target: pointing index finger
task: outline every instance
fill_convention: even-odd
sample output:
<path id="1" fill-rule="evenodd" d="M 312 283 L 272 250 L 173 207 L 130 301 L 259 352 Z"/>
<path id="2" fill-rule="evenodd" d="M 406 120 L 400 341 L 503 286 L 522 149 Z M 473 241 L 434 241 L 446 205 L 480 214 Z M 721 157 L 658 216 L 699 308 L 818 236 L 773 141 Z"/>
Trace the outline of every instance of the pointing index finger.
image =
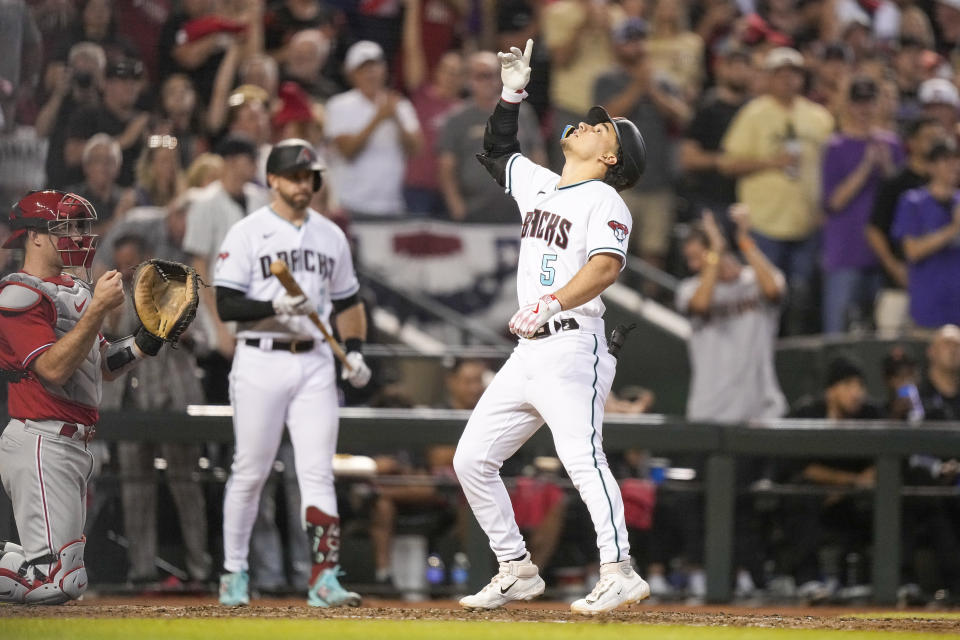
<path id="1" fill-rule="evenodd" d="M 525 49 L 522 55 L 523 59 L 527 66 L 529 67 L 532 55 L 533 41 L 532 39 L 528 39 L 526 43 Z"/>

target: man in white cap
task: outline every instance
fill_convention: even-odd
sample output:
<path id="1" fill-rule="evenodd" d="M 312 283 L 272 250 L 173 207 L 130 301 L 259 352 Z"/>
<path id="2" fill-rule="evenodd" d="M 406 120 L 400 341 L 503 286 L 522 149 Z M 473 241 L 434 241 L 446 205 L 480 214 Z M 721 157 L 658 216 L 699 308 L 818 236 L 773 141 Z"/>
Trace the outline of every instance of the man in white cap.
<path id="1" fill-rule="evenodd" d="M 922 107 L 923 115 L 933 118 L 943 126 L 947 132 L 957 136 L 958 112 L 960 106 L 960 93 L 955 85 L 949 80 L 942 78 L 931 78 L 921 84 L 918 91 L 918 97 Z"/>
<path id="2" fill-rule="evenodd" d="M 817 230 L 820 202 L 821 151 L 834 126 L 834 121 L 827 109 L 801 96 L 804 80 L 804 59 L 796 49 L 779 46 L 768 53 L 762 65 L 769 74 L 766 93 L 750 101 L 738 113 L 730 125 L 721 144 L 724 153 L 719 162 L 719 171 L 737 178 L 737 197 L 752 210 L 752 236 L 757 246 L 777 268 L 785 274 L 791 294 L 786 329 L 788 333 L 801 333 L 811 329 L 803 324 L 803 314 L 810 301 L 810 282 L 817 264 L 818 251 Z"/>
<path id="3" fill-rule="evenodd" d="M 333 154 L 330 160 L 330 175 L 335 197 L 346 214 L 352 218 L 374 218 L 397 217 L 404 212 L 403 187 L 406 159 L 418 151 L 422 143 L 422 133 L 413 105 L 399 94 L 387 88 L 387 68 L 382 48 L 374 42 L 363 40 L 351 46 L 345 57 L 344 72 L 354 88 L 331 98 L 326 105 L 326 135 L 332 143 Z"/>

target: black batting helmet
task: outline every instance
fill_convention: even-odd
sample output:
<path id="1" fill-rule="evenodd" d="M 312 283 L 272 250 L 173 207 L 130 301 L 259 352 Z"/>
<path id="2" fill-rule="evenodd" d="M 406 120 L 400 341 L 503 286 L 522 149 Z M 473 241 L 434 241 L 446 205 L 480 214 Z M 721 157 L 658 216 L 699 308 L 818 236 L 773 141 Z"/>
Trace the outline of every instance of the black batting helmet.
<path id="1" fill-rule="evenodd" d="M 322 177 L 321 173 L 325 168 L 312 145 L 306 140 L 295 138 L 279 141 L 271 150 L 266 163 L 266 173 L 280 175 L 287 174 L 308 168 L 314 172 L 314 191 L 319 190 L 322 184 Z"/>
<path id="2" fill-rule="evenodd" d="M 646 149 L 644 140 L 636 125 L 628 119 L 620 117 L 612 118 L 602 106 L 594 106 L 589 111 L 585 120 L 590 126 L 606 122 L 612 124 L 618 140 L 619 146 L 617 157 L 618 163 L 608 168 L 604 181 L 614 187 L 618 191 L 622 191 L 635 185 L 644 171 L 646 162 Z"/>

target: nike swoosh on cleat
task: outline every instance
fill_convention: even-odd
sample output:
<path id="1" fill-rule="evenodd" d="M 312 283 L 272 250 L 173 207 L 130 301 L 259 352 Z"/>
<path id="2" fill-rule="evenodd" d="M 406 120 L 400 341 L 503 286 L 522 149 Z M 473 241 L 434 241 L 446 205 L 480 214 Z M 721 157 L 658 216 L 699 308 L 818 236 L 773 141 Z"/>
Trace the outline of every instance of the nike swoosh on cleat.
<path id="1" fill-rule="evenodd" d="M 519 580 L 513 580 L 515 581 L 505 588 L 501 587 L 500 589 L 501 595 L 505 595 L 516 583 Z"/>

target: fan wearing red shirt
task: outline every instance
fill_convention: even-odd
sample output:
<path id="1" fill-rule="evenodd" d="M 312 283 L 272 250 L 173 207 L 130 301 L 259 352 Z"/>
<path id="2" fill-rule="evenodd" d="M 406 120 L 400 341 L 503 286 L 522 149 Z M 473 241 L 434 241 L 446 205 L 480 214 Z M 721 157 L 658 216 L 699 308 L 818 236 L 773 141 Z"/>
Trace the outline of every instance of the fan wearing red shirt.
<path id="1" fill-rule="evenodd" d="M 86 445 L 92 437 L 98 417 L 102 380 L 118 377 L 146 355 L 156 355 L 163 343 L 142 330 L 116 343 L 108 343 L 99 332 L 106 315 L 125 301 L 120 272 L 107 271 L 92 288 L 86 281 L 66 274 L 67 269 L 88 277 L 98 238 L 89 231 L 97 216 L 90 202 L 74 194 L 49 190 L 29 193 L 14 206 L 8 219 L 12 232 L 2 248 L 23 248 L 25 253 L 23 269 L 0 280 L 0 380 L 9 382 L 9 421 L 0 439 L 0 480 L 11 500 L 21 545 L 0 540 L 0 602 L 35 604 L 59 604 L 81 596 L 88 583 L 83 561 L 86 486 L 93 469 L 93 458 Z"/>

